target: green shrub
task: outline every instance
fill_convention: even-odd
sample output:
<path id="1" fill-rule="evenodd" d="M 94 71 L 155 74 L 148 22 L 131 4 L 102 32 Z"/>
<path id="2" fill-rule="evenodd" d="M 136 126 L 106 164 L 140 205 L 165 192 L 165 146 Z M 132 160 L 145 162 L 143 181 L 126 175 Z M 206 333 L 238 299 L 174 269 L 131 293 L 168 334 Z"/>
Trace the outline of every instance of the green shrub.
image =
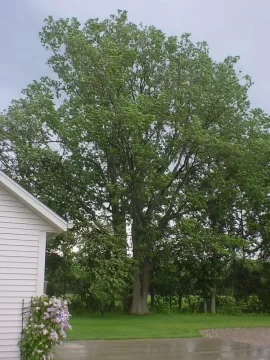
<path id="1" fill-rule="evenodd" d="M 264 307 L 262 301 L 256 295 L 252 295 L 251 297 L 250 295 L 247 303 L 246 310 L 249 313 L 263 313 L 264 311 Z"/>
<path id="2" fill-rule="evenodd" d="M 236 315 L 240 315 L 244 313 L 263 313 L 265 309 L 262 301 L 256 296 L 250 296 L 246 302 L 243 300 L 237 300 L 232 296 L 222 296 L 220 295 L 216 297 L 217 313 L 221 314 Z M 184 314 L 190 314 L 203 312 L 203 298 L 197 295 L 191 295 L 182 298 L 182 306 L 180 312 Z M 169 297 L 157 295 L 155 298 L 155 307 L 154 312 L 160 313 L 177 312 L 179 311 L 178 304 L 178 297 L 176 296 L 171 297 L 171 309 L 170 306 L 170 301 Z M 149 306 L 150 304 L 150 297 L 149 299 Z"/>
<path id="3" fill-rule="evenodd" d="M 158 295 L 155 298 L 155 303 L 154 312 L 160 313 L 164 313 L 168 311 L 169 309 L 169 303 L 166 299 L 165 297 Z"/>
<path id="4" fill-rule="evenodd" d="M 184 314 L 199 313 L 201 312 L 201 310 L 203 302 L 203 298 L 197 295 L 191 295 L 182 298 L 182 304 L 180 312 Z M 178 298 L 177 300 L 177 310 L 178 308 Z"/>
<path id="5" fill-rule="evenodd" d="M 171 299 L 167 296 L 156 295 L 155 298 L 155 303 L 154 312 L 160 313 L 177 312 L 179 311 L 178 297 L 176 296 L 172 296 Z M 181 313 L 185 314 L 196 313 L 200 313 L 203 301 L 203 299 L 199 296 L 195 295 L 189 295 L 191 296 L 184 297 L 182 298 L 182 302 Z M 150 297 L 148 300 L 148 304 L 150 307 Z"/>
<path id="6" fill-rule="evenodd" d="M 242 312 L 242 308 L 236 303 L 236 299 L 234 297 L 230 296 L 217 296 L 216 300 L 217 308 L 217 312 L 221 314 L 227 314 L 236 315 L 240 315 Z"/>
<path id="7" fill-rule="evenodd" d="M 80 315 L 86 313 L 87 311 L 86 304 L 81 298 L 79 295 L 70 295 L 68 296 L 69 302 L 69 310 L 72 315 L 77 314 L 75 315 Z"/>
<path id="8" fill-rule="evenodd" d="M 247 303 L 243 300 L 239 300 L 237 301 L 234 297 L 230 296 L 217 296 L 217 312 L 221 314 L 238 315 L 240 315 L 244 313 L 249 312 Z"/>

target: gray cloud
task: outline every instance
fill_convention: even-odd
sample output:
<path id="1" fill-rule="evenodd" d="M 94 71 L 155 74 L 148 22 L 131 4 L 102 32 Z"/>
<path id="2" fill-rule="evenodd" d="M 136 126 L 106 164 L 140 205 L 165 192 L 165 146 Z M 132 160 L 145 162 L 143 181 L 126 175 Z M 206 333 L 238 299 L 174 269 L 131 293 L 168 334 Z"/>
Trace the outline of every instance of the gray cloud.
<path id="1" fill-rule="evenodd" d="M 89 18 L 97 17 L 104 18 L 115 12 L 118 8 L 128 10 L 130 19 L 136 23 L 152 24 L 161 29 L 169 35 L 179 35 L 185 32 L 190 32 L 194 41 L 207 41 L 210 47 L 212 57 L 216 60 L 221 60 L 228 55 L 241 55 L 240 67 L 243 71 L 251 75 L 255 84 L 250 92 L 253 107 L 261 107 L 270 113 L 270 106 L 268 99 L 270 92 L 270 69 L 268 65 L 270 61 L 270 51 L 268 45 L 268 35 L 270 31 L 269 13 L 270 3 L 266 0 L 261 0 L 257 2 L 253 0 L 191 0 L 183 2 L 178 0 L 101 0 L 97 1 L 81 0 L 47 0 L 43 2 L 34 0 L 14 0 L 10 2 L 1 2 L 0 21 L 0 42 L 1 46 L 0 59 L 0 109 L 6 108 L 12 99 L 18 97 L 21 89 L 33 80 L 45 75 L 47 71 L 45 63 L 48 55 L 39 43 L 38 34 L 42 26 L 43 19 L 49 15 L 56 17 L 77 17 L 83 22 Z"/>

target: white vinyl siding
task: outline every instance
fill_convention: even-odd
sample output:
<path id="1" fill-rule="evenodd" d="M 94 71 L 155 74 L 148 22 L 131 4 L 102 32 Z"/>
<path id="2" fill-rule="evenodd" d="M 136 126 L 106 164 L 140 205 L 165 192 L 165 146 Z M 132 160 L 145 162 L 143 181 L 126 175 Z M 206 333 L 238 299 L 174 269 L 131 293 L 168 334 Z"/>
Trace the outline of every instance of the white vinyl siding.
<path id="1" fill-rule="evenodd" d="M 37 284 L 41 281 L 38 277 L 39 261 L 44 254 L 44 247 L 40 247 L 40 234 L 50 232 L 56 232 L 53 228 L 8 193 L 7 191 L 0 187 L 0 359 L 15 360 L 20 360 L 20 353 L 18 345 L 20 338 L 21 328 L 22 322 L 21 318 L 22 300 L 24 299 L 26 304 L 29 304 L 31 297 L 37 296 Z M 41 250 L 43 254 L 39 254 Z"/>

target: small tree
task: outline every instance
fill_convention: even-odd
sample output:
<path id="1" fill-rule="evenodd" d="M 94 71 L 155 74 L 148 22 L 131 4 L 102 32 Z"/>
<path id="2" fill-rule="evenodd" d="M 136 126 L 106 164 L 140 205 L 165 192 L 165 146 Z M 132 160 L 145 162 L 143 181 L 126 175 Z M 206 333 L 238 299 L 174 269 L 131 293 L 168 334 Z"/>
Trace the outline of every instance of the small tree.
<path id="1" fill-rule="evenodd" d="M 81 277 L 86 283 L 85 289 L 98 304 L 99 304 L 102 315 L 104 315 L 105 307 L 113 304 L 117 301 L 121 302 L 121 298 L 129 291 L 129 287 L 131 283 L 131 261 L 123 247 L 123 242 L 108 233 L 101 233 L 97 230 L 93 230 L 88 233 L 82 233 L 79 247 L 80 249 L 76 256 L 80 265 Z"/>

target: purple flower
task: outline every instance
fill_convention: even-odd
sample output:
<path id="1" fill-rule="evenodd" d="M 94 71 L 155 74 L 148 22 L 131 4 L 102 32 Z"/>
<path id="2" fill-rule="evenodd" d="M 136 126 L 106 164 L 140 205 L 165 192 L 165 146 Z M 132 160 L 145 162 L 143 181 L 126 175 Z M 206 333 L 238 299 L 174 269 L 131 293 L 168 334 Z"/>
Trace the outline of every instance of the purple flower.
<path id="1" fill-rule="evenodd" d="M 55 330 L 51 332 L 50 336 L 51 340 L 55 341 L 58 340 L 58 335 L 56 331 Z"/>
<path id="2" fill-rule="evenodd" d="M 70 314 L 68 310 L 67 302 L 62 299 L 50 298 L 45 296 L 33 299 L 32 306 L 32 311 L 28 319 L 28 323 L 25 328 L 24 339 L 31 339 L 32 333 L 34 330 L 38 335 L 37 341 L 31 344 L 31 348 L 34 352 L 43 353 L 42 360 L 48 360 L 52 359 L 51 348 L 56 344 L 60 344 L 62 339 L 66 339 L 66 330 L 71 330 L 71 326 L 69 323 Z"/>

